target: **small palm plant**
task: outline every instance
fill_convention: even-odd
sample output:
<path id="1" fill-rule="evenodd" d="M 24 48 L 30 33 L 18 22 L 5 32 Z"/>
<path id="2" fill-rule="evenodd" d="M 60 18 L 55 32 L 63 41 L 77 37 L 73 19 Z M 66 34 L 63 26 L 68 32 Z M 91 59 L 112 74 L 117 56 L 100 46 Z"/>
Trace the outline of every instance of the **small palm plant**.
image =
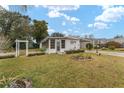
<path id="1" fill-rule="evenodd" d="M 10 74 L 10 76 L 7 76 L 3 75 L 1 80 L 0 81 L 0 87 L 9 87 L 11 82 L 13 82 L 13 81 L 18 79 L 19 77 L 20 79 L 20 75 L 18 75 L 14 77 L 12 77 L 12 74 L 14 73 Z"/>

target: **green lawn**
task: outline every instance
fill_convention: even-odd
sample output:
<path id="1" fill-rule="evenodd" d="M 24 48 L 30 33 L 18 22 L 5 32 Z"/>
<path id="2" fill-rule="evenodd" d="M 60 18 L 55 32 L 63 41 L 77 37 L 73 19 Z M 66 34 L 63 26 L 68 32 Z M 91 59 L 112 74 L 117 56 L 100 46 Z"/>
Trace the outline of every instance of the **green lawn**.
<path id="1" fill-rule="evenodd" d="M 19 75 L 22 77 L 24 77 L 31 78 L 33 82 L 33 87 L 55 87 L 53 88 L 60 87 L 124 87 L 124 58 L 119 57 L 105 56 L 97 56 L 93 54 L 92 55 L 94 59 L 93 61 L 81 62 L 76 61 L 71 59 L 71 56 L 73 55 L 64 55 L 50 54 L 52 55 L 47 55 L 28 57 L 23 57 L 7 59 L 1 59 L 0 62 L 0 80 L 4 76 L 8 78 L 14 77 Z"/>

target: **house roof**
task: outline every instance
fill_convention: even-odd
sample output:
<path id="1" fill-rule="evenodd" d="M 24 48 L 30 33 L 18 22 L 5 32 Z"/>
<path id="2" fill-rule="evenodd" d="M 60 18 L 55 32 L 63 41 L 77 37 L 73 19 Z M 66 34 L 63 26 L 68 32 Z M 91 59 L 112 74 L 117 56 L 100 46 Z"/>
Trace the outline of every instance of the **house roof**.
<path id="1" fill-rule="evenodd" d="M 75 37 L 65 36 L 67 37 L 51 37 L 49 36 L 47 37 L 41 41 L 41 43 L 44 42 L 49 39 L 64 39 L 77 40 L 81 40 L 79 38 Z"/>

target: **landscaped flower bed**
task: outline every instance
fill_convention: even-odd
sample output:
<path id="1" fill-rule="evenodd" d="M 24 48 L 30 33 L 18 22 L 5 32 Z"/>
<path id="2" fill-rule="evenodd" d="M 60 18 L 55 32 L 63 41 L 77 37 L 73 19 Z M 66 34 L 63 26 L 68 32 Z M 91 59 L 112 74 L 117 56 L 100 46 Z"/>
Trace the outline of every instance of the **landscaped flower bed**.
<path id="1" fill-rule="evenodd" d="M 93 60 L 93 57 L 91 55 L 87 54 L 80 54 L 72 56 L 72 60 L 73 59 L 77 61 L 89 61 Z"/>

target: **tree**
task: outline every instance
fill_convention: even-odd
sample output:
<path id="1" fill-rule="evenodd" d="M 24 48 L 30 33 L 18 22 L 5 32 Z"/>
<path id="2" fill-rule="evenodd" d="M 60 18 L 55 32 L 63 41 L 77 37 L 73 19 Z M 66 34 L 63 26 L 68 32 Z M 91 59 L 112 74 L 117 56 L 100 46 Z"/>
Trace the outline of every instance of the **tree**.
<path id="1" fill-rule="evenodd" d="M 8 36 L 4 36 L 4 35 L 0 33 L 0 52 L 4 52 L 2 51 L 10 48 L 11 48 L 11 41 L 9 37 Z"/>
<path id="2" fill-rule="evenodd" d="M 9 36 L 12 41 L 14 42 L 16 38 L 17 39 L 27 39 L 29 40 L 36 39 L 36 42 L 39 44 L 41 40 L 45 38 L 47 35 L 48 37 L 48 31 L 47 33 L 48 28 L 47 24 L 48 24 L 47 22 L 43 20 L 44 21 L 33 20 L 32 22 L 31 18 L 30 18 L 27 16 L 25 16 L 21 14 L 20 13 L 7 11 L 6 12 L 6 9 L 4 13 L 3 11 L 4 10 L 0 8 L 0 10 L 1 12 L 2 11 L 1 13 L 0 11 L 0 33 L 1 31 L 5 36 Z"/>
<path id="3" fill-rule="evenodd" d="M 115 47 L 116 48 L 120 48 L 121 46 L 121 44 L 117 42 L 113 41 L 109 41 L 111 42 L 108 42 L 104 45 L 108 48 Z"/>
<path id="4" fill-rule="evenodd" d="M 14 12 L 10 12 L 3 9 L 1 10 L 0 11 L 0 31 L 6 38 L 6 36 L 10 38 L 13 43 L 11 44 L 14 48 L 15 46 L 15 40 L 18 39 L 26 39 L 30 40 L 31 38 L 31 29 L 30 25 L 31 19 L 27 16 L 23 16 L 22 14 Z M 21 47 L 23 46 L 21 43 Z"/>
<path id="5" fill-rule="evenodd" d="M 87 43 L 86 46 L 87 49 L 90 50 L 93 48 L 93 44 L 89 43 Z"/>
<path id="6" fill-rule="evenodd" d="M 108 47 L 110 50 L 114 50 L 115 48 L 115 46 L 112 46 L 112 45 Z"/>
<path id="7" fill-rule="evenodd" d="M 118 38 L 123 38 L 123 35 L 118 35 L 114 37 L 115 39 Z"/>
<path id="8" fill-rule="evenodd" d="M 13 23 L 11 27 L 11 30 L 9 34 L 12 40 L 19 39 L 25 39 L 30 40 L 31 36 L 31 32 L 30 23 L 31 19 L 27 16 L 21 16 L 21 17 L 16 19 Z"/>
<path id="9" fill-rule="evenodd" d="M 27 35 L 29 34 L 30 28 L 29 24 L 30 24 L 31 19 L 27 16 L 23 16 L 19 13 L 13 12 L 9 12 L 7 11 L 1 14 L 0 15 L 0 25 L 1 29 L 0 29 L 1 31 L 4 35 L 8 35 L 12 40 L 19 39 L 20 37 L 20 39 L 29 37 Z"/>
<path id="10" fill-rule="evenodd" d="M 38 43 L 38 46 L 41 41 L 42 40 L 46 37 L 48 36 L 48 30 L 47 32 L 48 28 L 48 23 L 47 22 L 43 20 L 44 21 L 33 20 L 32 31 L 33 29 L 32 34 L 33 38 L 36 39 L 37 45 Z"/>
<path id="11" fill-rule="evenodd" d="M 53 37 L 64 37 L 64 34 L 57 32 L 53 33 L 50 35 Z"/>

